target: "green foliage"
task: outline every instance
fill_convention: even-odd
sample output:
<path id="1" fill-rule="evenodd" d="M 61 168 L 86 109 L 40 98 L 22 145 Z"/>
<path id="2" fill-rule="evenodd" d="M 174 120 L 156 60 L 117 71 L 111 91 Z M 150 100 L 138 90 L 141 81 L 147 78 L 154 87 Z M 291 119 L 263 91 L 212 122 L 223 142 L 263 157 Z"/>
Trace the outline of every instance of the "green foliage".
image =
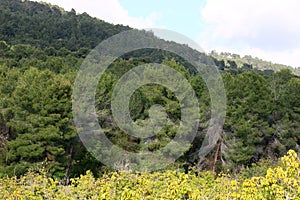
<path id="1" fill-rule="evenodd" d="M 91 17 L 85 13 L 76 15 L 76 11 L 71 12 L 67 12 L 56 6 L 52 6 L 31 1 L 11 0 L 1 0 L 0 9 L 0 40 L 9 41 L 9 45 L 23 44 L 27 44 L 38 47 L 45 48 L 53 47 L 58 50 L 64 48 L 71 51 L 76 51 L 82 48 L 86 48 L 90 49 L 95 47 L 102 40 L 129 28 L 124 26 L 117 25 L 115 26 L 98 19 Z"/>
<path id="2" fill-rule="evenodd" d="M 88 171 L 79 177 L 72 179 L 70 185 L 62 185 L 59 180 L 47 176 L 44 170 L 40 170 L 40 172 L 30 172 L 19 178 L 14 177 L 10 178 L 0 178 L 0 198 L 5 199 L 102 199 L 190 199 L 197 200 L 203 199 L 207 200 L 214 199 L 222 200 L 233 199 L 251 199 L 255 200 L 266 199 L 299 199 L 300 189 L 300 181 L 299 177 L 300 169 L 300 162 L 295 151 L 289 151 L 287 155 L 281 158 L 279 163 L 270 168 L 268 165 L 262 166 L 267 169 L 259 175 L 248 177 L 240 177 L 236 178 L 228 173 L 221 173 L 217 175 L 211 172 L 200 172 L 194 169 L 186 174 L 178 170 L 167 170 L 163 172 L 147 173 L 149 172 L 137 173 L 129 173 L 124 171 L 105 173 L 102 177 L 97 179 Z"/>
<path id="3" fill-rule="evenodd" d="M 300 70 L 299 66 L 289 66 L 282 64 L 273 63 L 268 61 L 265 61 L 256 57 L 254 59 L 251 55 L 246 55 L 242 57 L 240 55 L 232 53 L 225 52 L 217 53 L 216 51 L 212 51 L 210 54 L 214 59 L 216 63 L 216 64 L 221 70 L 228 69 L 236 72 L 238 68 L 239 69 L 238 71 L 248 70 L 253 68 L 265 74 L 271 74 L 278 71 L 287 69 L 291 71 L 296 75 L 300 75 Z M 297 67 L 299 68 L 294 68 Z"/>
<path id="4" fill-rule="evenodd" d="M 103 165 L 90 155 L 82 145 L 76 133 L 71 114 L 72 99 L 71 98 L 73 81 L 82 62 L 91 49 L 104 39 L 130 28 L 119 25 L 115 26 L 89 16 L 85 13 L 77 15 L 75 10 L 67 12 L 56 6 L 29 1 L 13 0 L 1 0 L 0 11 L 0 176 L 19 176 L 38 165 L 43 165 L 51 175 L 61 178 L 65 177 L 67 184 L 69 176 L 78 176 L 89 169 L 96 175 L 101 173 Z M 236 54 L 211 54 L 217 66 L 221 71 L 227 94 L 227 102 L 218 102 L 227 104 L 226 122 L 222 128 L 224 133 L 220 141 L 220 152 L 216 149 L 207 156 L 206 160 L 199 160 L 197 154 L 209 125 L 211 104 L 210 94 L 202 77 L 188 62 L 173 53 L 160 50 L 144 49 L 131 52 L 114 61 L 99 81 L 96 94 L 96 103 L 97 117 L 107 136 L 113 143 L 129 151 L 137 152 L 146 149 L 156 151 L 168 144 L 178 130 L 181 114 L 179 102 L 172 91 L 160 85 L 150 84 L 136 90 L 130 99 L 129 108 L 132 119 L 139 124 L 150 124 L 151 107 L 156 104 L 164 106 L 168 119 L 158 134 L 151 138 L 141 139 L 129 136 L 115 124 L 111 111 L 111 95 L 117 81 L 128 71 L 139 65 L 155 62 L 169 66 L 182 74 L 191 84 L 198 99 L 201 115 L 199 129 L 189 151 L 178 160 L 178 166 L 188 161 L 203 169 L 211 169 L 213 165 L 219 165 L 218 170 L 224 168 L 237 171 L 253 167 L 253 163 L 266 159 L 276 160 L 290 149 L 298 150 L 300 143 L 300 79 L 296 76 L 297 70 L 284 66 L 270 63 L 248 56 L 242 57 Z M 170 47 L 200 56 L 209 64 L 209 56 L 195 51 L 186 46 L 170 42 L 165 42 Z M 169 78 L 159 71 L 145 71 L 165 81 Z M 146 39 L 161 41 L 149 32 L 143 32 Z M 156 113 L 157 120 L 165 117 L 160 113 Z M 274 71 L 260 71 L 256 69 L 265 70 L 270 69 Z M 171 154 L 180 149 L 175 149 Z M 201 162 L 206 162 L 203 166 Z"/>

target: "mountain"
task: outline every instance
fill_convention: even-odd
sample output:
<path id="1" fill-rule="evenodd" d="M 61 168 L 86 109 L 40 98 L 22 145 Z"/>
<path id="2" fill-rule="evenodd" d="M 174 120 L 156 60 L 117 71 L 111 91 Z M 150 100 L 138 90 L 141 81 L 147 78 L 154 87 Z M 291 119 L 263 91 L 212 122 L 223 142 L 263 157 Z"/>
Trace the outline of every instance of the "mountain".
<path id="1" fill-rule="evenodd" d="M 131 29 L 127 26 L 117 25 L 110 24 L 98 19 L 90 17 L 87 13 L 77 15 L 75 11 L 67 12 L 57 6 L 30 1 L 12 0 L 1 0 L 0 11 L 0 40 L 6 41 L 9 45 L 20 44 L 28 44 L 39 48 L 53 47 L 58 50 L 63 47 L 71 51 L 76 51 L 82 48 L 93 48 L 103 40 L 119 32 Z"/>
<path id="2" fill-rule="evenodd" d="M 144 42 L 152 41 L 159 46 L 163 45 L 190 55 L 196 56 L 201 62 L 201 69 L 211 69 L 212 59 L 220 71 L 226 92 L 227 99 L 217 99 L 217 104 L 227 106 L 225 124 L 220 126 L 214 133 L 216 146 L 204 159 L 199 155 L 205 136 L 210 124 L 212 102 L 211 93 L 218 95 L 220 91 L 210 91 L 207 85 L 219 78 L 215 77 L 204 79 L 198 71 L 185 59 L 171 52 L 154 49 L 144 49 L 127 53 L 114 61 L 100 79 L 96 91 L 95 100 L 96 116 L 107 137 L 116 145 L 131 152 L 147 151 L 155 152 L 166 146 L 175 136 L 181 124 L 181 105 L 174 92 L 167 88 L 157 84 L 150 84 L 137 89 L 130 98 L 129 111 L 132 120 L 145 126 L 151 124 L 152 106 L 159 104 L 165 108 L 167 120 L 158 134 L 148 138 L 139 138 L 128 135 L 118 125 L 112 115 L 111 102 L 113 89 L 123 75 L 138 66 L 156 62 L 169 66 L 183 75 L 194 89 L 194 97 L 199 101 L 200 123 L 190 149 L 168 168 L 184 167 L 188 163 L 199 169 L 219 171 L 226 170 L 238 171 L 264 159 L 275 160 L 286 153 L 288 149 L 298 150 L 300 143 L 300 80 L 291 68 L 268 63 L 255 58 L 243 57 L 227 53 L 206 55 L 183 45 L 157 38 L 153 33 L 138 30 L 134 30 Z M 57 6 L 29 1 L 13 0 L 0 0 L 0 138 L 0 176 L 19 176 L 30 170 L 37 171 L 42 168 L 52 176 L 60 178 L 68 183 L 70 177 L 77 177 L 89 170 L 99 177 L 103 172 L 112 170 L 94 157 L 84 146 L 79 138 L 73 119 L 72 110 L 74 83 L 79 68 L 91 50 L 105 39 L 126 30 L 133 30 L 129 26 L 113 25 L 92 17 L 85 13 L 77 14 L 75 10 L 67 12 Z M 160 69 L 149 69 L 144 72 L 167 81 L 173 80 Z M 128 168 L 124 155 L 113 155 L 106 149 L 106 161 L 116 156 L 122 159 L 117 165 L 118 169 Z M 175 154 L 181 148 L 172 148 L 163 153 L 170 155 Z M 96 150 L 105 150 L 96 140 Z M 139 159 L 135 161 L 144 164 L 148 161 Z M 193 112 L 187 103 L 185 106 Z M 131 166 L 134 170 L 138 166 Z M 160 119 L 159 113 L 156 117 Z"/>
<path id="3" fill-rule="evenodd" d="M 259 58 L 255 57 L 255 58 L 250 55 L 240 56 L 239 54 L 224 52 L 219 53 L 215 51 L 212 51 L 209 55 L 218 60 L 219 61 L 224 61 L 224 66 L 228 67 L 232 67 L 233 66 L 237 68 L 241 68 L 246 67 L 248 66 L 261 71 L 265 71 L 267 73 L 272 73 L 272 71 L 278 71 L 283 69 L 287 69 L 291 70 L 294 74 L 299 76 L 300 74 L 300 68 L 297 68 L 290 66 L 282 64 L 278 64 L 267 61 L 265 61 Z"/>
<path id="4" fill-rule="evenodd" d="M 87 13 L 77 14 L 73 8 L 71 12 L 67 12 L 58 6 L 29 1 L 13 0 L 1 0 L 0 11 L 0 18 L 1 22 L 0 29 L 0 40 L 4 41 L 9 45 L 22 44 L 26 44 L 43 49 L 51 47 L 57 50 L 63 48 L 73 52 L 76 51 L 86 52 L 90 49 L 92 49 L 105 39 L 111 36 L 126 30 L 130 30 L 131 28 L 127 26 L 117 25 L 113 25 L 96 18 L 90 17 Z M 216 64 L 221 70 L 225 68 L 246 67 L 252 67 L 258 70 L 265 71 L 268 73 L 282 69 L 289 69 L 299 76 L 299 70 L 286 65 L 274 64 L 273 63 L 264 61 L 258 58 L 253 58 L 250 56 L 246 56 L 242 58 L 237 54 L 233 54 L 225 52 L 219 54 L 214 51 L 208 55 L 216 59 L 217 59 Z M 154 52 L 149 53 L 147 50 L 144 54 L 150 55 Z M 159 55 L 153 55 L 153 57 L 159 57 Z"/>

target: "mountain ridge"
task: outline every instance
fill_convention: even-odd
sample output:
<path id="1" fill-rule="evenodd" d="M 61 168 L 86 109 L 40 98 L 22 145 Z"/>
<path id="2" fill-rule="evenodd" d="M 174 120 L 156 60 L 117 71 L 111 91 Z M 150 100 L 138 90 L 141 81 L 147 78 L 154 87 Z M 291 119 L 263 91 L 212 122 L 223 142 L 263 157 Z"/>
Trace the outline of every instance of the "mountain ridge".
<path id="1" fill-rule="evenodd" d="M 58 6 L 43 2 L 38 2 L 27 0 L 1 0 L 0 11 L 0 41 L 2 40 L 6 42 L 10 45 L 19 44 L 27 44 L 42 48 L 53 47 L 57 49 L 65 48 L 71 51 L 77 51 L 81 48 L 83 52 L 87 49 L 92 49 L 105 39 L 113 35 L 123 31 L 133 29 L 128 26 L 110 24 L 102 20 L 91 16 L 86 13 L 79 14 L 73 9 L 70 11 L 66 11 L 62 8 Z M 266 61 L 255 57 L 247 56 L 242 57 L 234 53 L 223 52 L 219 53 L 213 51 L 206 54 L 217 60 L 216 64 L 219 69 L 235 67 L 240 68 L 245 64 L 252 66 L 252 68 L 263 71 L 268 71 L 265 73 L 273 73 L 270 71 L 277 71 L 281 69 L 290 69 L 295 75 L 300 75 L 300 69 L 291 67 L 286 65 L 278 64 Z"/>

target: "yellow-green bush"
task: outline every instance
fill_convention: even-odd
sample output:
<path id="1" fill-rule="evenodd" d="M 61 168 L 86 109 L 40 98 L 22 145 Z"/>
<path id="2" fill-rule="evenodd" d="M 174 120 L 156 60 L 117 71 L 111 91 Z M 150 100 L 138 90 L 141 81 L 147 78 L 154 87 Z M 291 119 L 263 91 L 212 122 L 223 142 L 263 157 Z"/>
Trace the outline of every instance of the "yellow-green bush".
<path id="1" fill-rule="evenodd" d="M 149 173 L 144 172 L 140 173 L 114 172 L 105 174 L 100 179 L 95 179 L 89 170 L 86 174 L 71 180 L 71 184 L 67 186 L 62 186 L 59 181 L 48 177 L 43 173 L 30 173 L 20 178 L 4 178 L 0 179 L 0 199 L 100 199 L 182 199 L 252 199 L 300 199 L 300 162 L 295 151 L 290 150 L 280 161 L 276 167 L 268 169 L 265 176 L 255 177 L 244 179 L 234 179 L 228 174 L 220 174 L 216 176 L 211 172 L 202 172 L 196 173 L 192 170 L 188 175 L 177 171 L 172 171 Z"/>

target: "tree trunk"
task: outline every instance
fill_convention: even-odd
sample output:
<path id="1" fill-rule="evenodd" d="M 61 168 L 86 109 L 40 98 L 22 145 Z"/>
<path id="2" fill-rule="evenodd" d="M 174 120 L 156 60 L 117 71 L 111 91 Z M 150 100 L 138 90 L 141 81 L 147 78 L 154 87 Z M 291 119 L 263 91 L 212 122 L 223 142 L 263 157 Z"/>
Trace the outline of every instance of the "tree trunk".
<path id="1" fill-rule="evenodd" d="M 213 165 L 212 169 L 215 173 L 216 171 L 216 166 L 218 159 L 218 158 L 220 155 L 220 151 L 222 143 L 222 141 L 224 134 L 224 130 L 221 131 L 221 136 L 218 141 L 217 144 L 216 152 L 215 152 Z"/>
<path id="2" fill-rule="evenodd" d="M 69 176 L 72 166 L 73 159 L 74 153 L 73 147 L 71 147 L 70 152 L 70 157 L 67 169 L 66 168 L 66 173 L 64 179 L 64 184 L 67 185 L 69 184 L 70 180 Z"/>

